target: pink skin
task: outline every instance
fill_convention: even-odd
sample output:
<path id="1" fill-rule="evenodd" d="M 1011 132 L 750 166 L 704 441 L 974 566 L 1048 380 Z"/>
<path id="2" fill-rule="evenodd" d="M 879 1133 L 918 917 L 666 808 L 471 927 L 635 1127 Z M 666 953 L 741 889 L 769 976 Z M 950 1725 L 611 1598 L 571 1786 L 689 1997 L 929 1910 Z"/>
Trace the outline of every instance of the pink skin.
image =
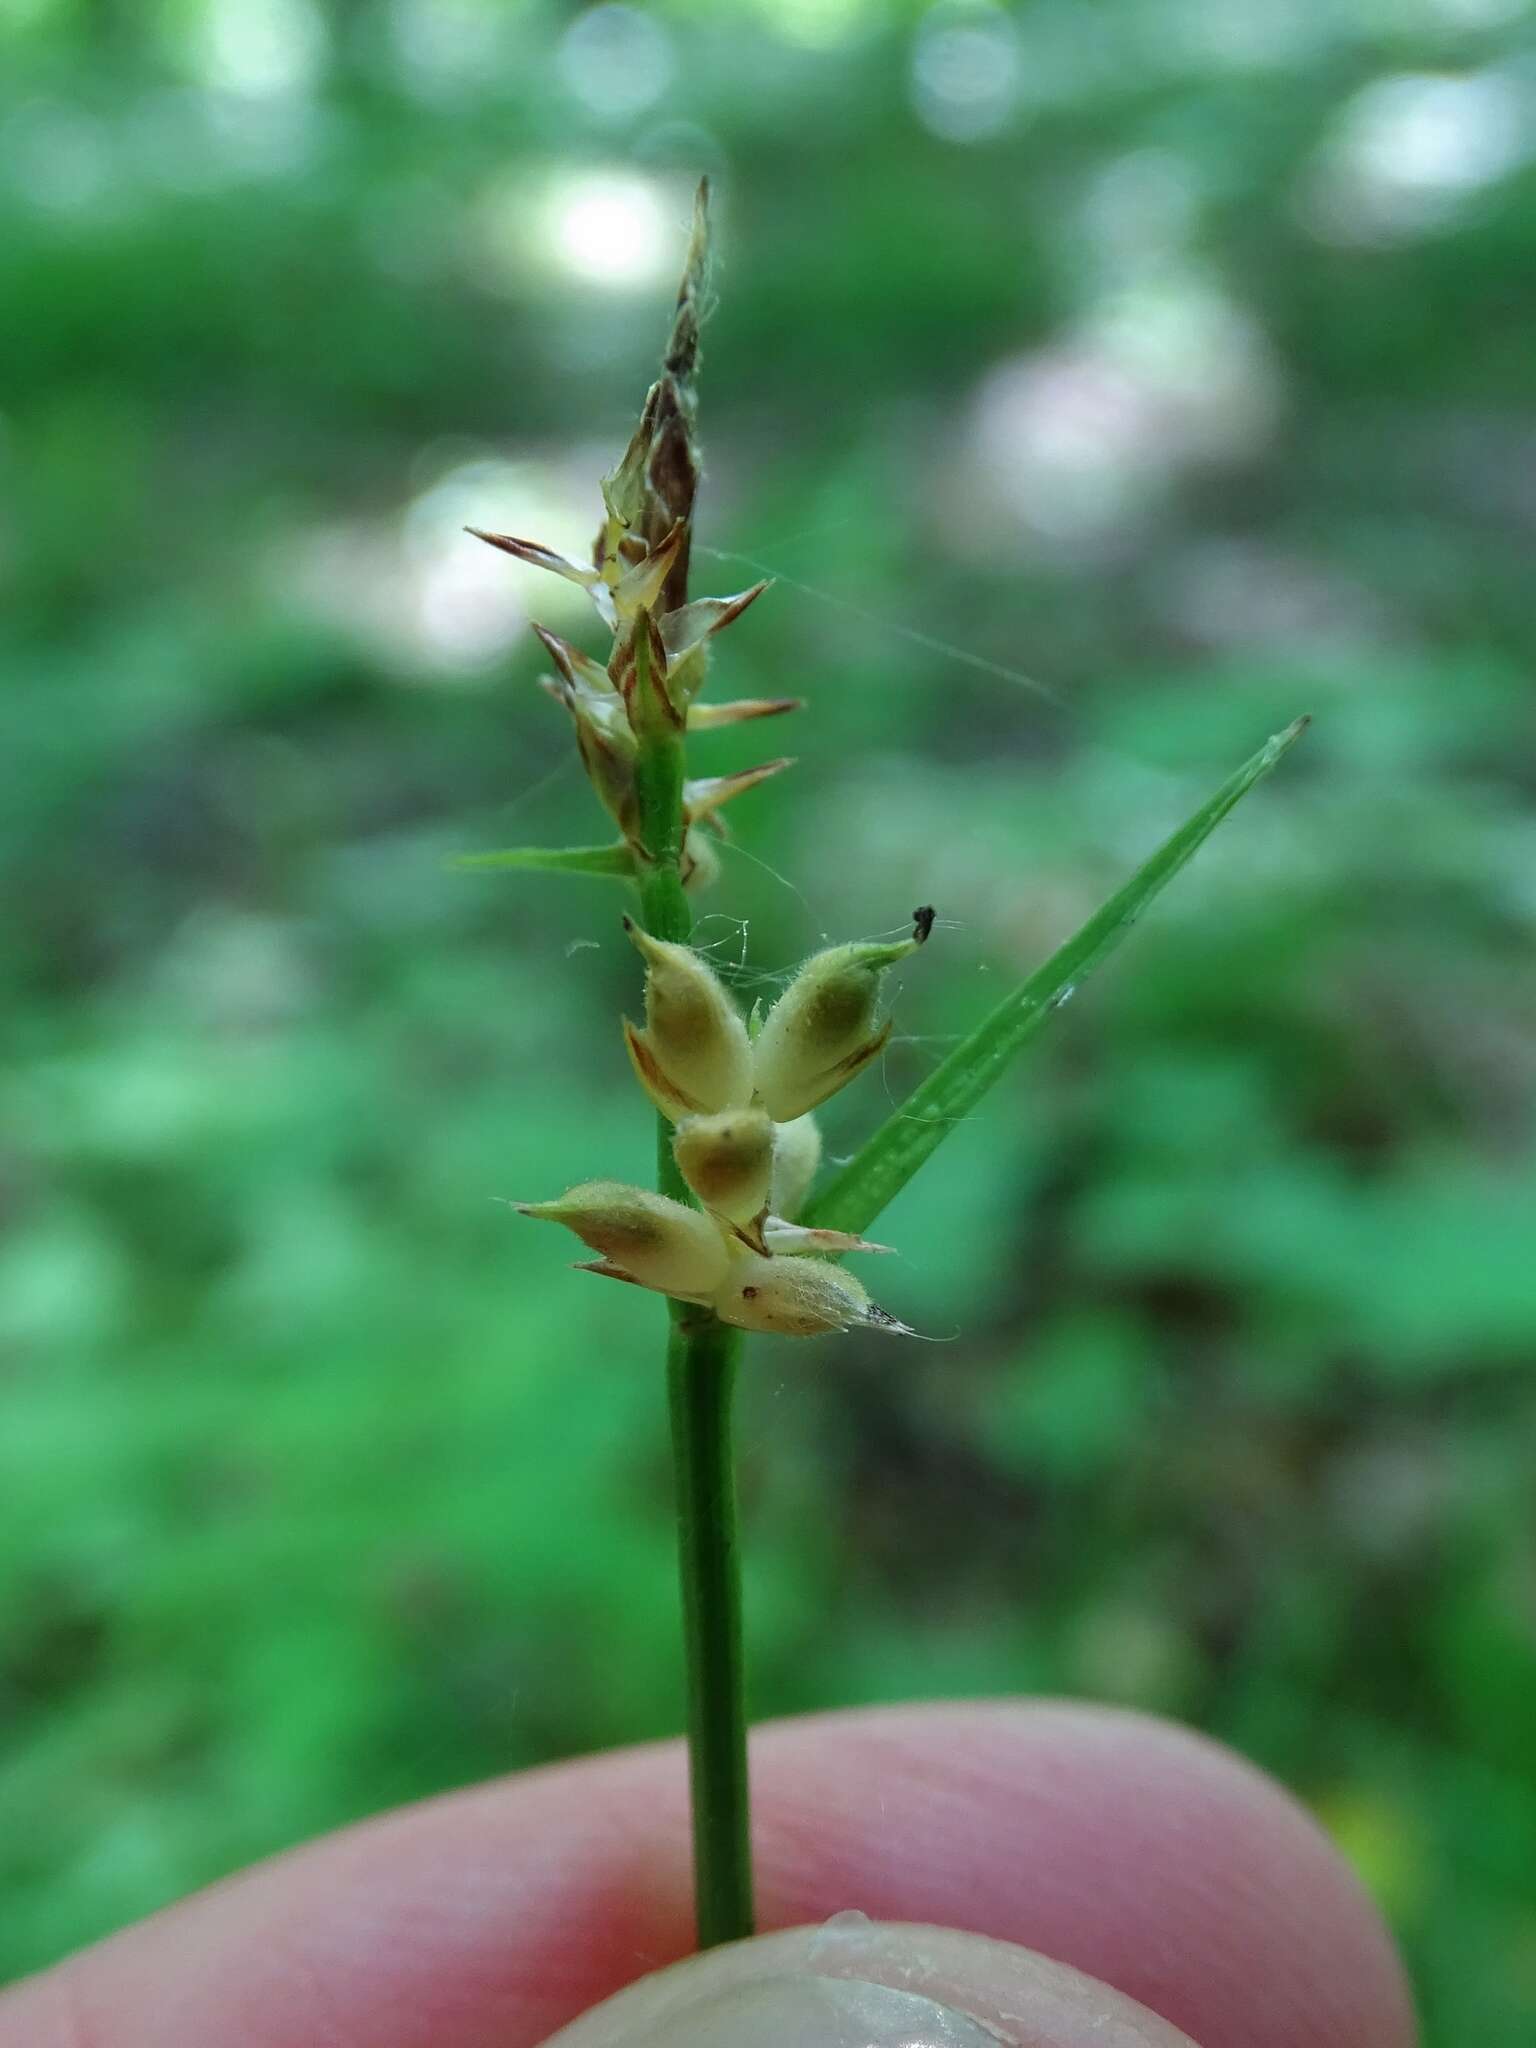
<path id="1" fill-rule="evenodd" d="M 753 1740 L 760 1921 L 765 1930 L 818 1921 L 851 1906 L 880 1918 L 952 1926 L 1022 1944 L 1117 1987 L 1209 2048 L 1410 2048 L 1416 2037 L 1400 1967 L 1373 1908 L 1316 1826 L 1271 1781 L 1208 1741 L 1142 1716 L 1069 1705 L 993 1703 L 906 1708 L 818 1717 L 761 1728 Z M 579 2011 L 690 1948 L 684 1764 L 675 1744 L 549 1768 L 399 1812 L 289 1854 L 172 1909 L 0 1997 L 0 2048 L 533 2048 Z"/>

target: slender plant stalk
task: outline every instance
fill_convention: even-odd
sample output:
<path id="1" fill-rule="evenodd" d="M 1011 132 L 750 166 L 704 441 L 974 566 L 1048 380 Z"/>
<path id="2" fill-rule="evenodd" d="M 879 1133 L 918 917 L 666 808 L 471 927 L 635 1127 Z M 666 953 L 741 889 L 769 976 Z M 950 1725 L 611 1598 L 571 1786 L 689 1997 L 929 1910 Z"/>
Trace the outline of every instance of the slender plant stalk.
<path id="1" fill-rule="evenodd" d="M 676 1307 L 668 1354 L 669 1399 L 675 1470 L 686 1677 L 697 1935 L 700 1949 L 742 1938 L 754 1932 L 739 1541 L 732 1444 L 732 1408 L 741 1336 L 708 1311 Z"/>
<path id="2" fill-rule="evenodd" d="M 754 1931 L 739 1533 L 732 1442 L 732 1409 L 741 1337 L 708 1310 L 672 1301 L 668 1377 L 682 1603 L 697 1935 L 700 1949 L 749 1936 Z M 690 936 L 693 917 L 682 884 L 684 743 L 663 718 L 643 639 L 637 645 L 637 701 L 641 712 L 636 771 L 640 842 L 649 861 L 639 879 L 642 921 L 655 937 L 683 944 Z M 695 1203 L 674 1159 L 669 1124 L 658 1116 L 658 1183 L 663 1194 Z"/>
<path id="3" fill-rule="evenodd" d="M 1181 826 L 1105 906 L 966 1036 L 800 1216 L 817 1145 L 809 1112 L 880 1053 L 891 1028 L 878 1022 L 878 977 L 928 939 L 933 911 L 917 910 L 909 941 L 832 946 L 805 963 L 753 1038 L 705 961 L 686 950 L 693 922 L 682 880 L 703 868 L 702 817 L 786 765 L 784 760 L 687 783 L 684 737 L 704 675 L 704 640 L 739 616 L 767 587 L 688 605 L 688 543 L 699 477 L 693 386 L 708 270 L 708 189 L 701 185 L 670 341 L 631 444 L 602 486 L 606 515 L 590 569 L 519 537 L 470 529 L 499 550 L 587 587 L 615 643 L 606 669 L 547 629 L 535 628 L 561 673 L 544 684 L 574 717 L 582 763 L 622 836 L 614 847 L 520 848 L 467 857 L 462 867 L 564 872 L 627 879 L 638 887 L 647 961 L 647 1030 L 627 1029 L 638 1078 L 657 1106 L 660 1196 L 610 1182 L 584 1182 L 553 1203 L 518 1203 L 524 1214 L 566 1225 L 602 1256 L 589 1270 L 671 1295 L 668 1376 L 678 1519 L 698 1944 L 703 1948 L 753 1933 L 742 1611 L 730 1416 L 742 1327 L 801 1337 L 857 1327 L 909 1334 L 834 1262 L 862 1233 L 1234 807 L 1286 752 L 1306 721 L 1275 737 Z M 796 709 L 789 698 L 715 705 L 712 725 Z M 779 1164 L 793 1165 L 793 1130 L 812 1147 L 796 1192 L 773 1195 Z M 674 1156 L 672 1118 L 684 1136 L 691 1187 Z M 650 980 L 653 957 L 664 959 L 671 986 Z M 769 1199 L 785 1201 L 786 1217 L 769 1216 Z M 679 1213 L 681 1201 L 711 1218 Z"/>

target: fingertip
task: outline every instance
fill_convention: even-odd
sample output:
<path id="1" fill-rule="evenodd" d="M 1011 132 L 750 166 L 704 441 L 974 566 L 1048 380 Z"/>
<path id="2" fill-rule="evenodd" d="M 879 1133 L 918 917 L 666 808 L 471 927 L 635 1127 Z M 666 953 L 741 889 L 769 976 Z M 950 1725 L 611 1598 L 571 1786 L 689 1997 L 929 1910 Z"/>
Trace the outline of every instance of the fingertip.
<path id="1" fill-rule="evenodd" d="M 765 1826 L 759 1859 L 766 1925 L 818 1918 L 854 1905 L 879 1918 L 954 1924 L 1044 1953 L 1113 1985 L 1201 2040 L 1261 2048 L 1407 2048 L 1417 2037 L 1402 1966 L 1375 1906 L 1316 1822 L 1273 1780 L 1220 1745 L 1176 1725 L 1127 1711 L 1051 1702 L 1002 1702 L 899 1709 L 850 1717 L 841 1743 L 833 1732 L 839 1717 L 770 1730 L 756 1755 Z"/>
<path id="2" fill-rule="evenodd" d="M 787 2048 L 1007 2048 L 1193 2048 L 1186 2035 L 1109 1987 L 1016 1946 L 942 1928 L 871 1922 L 854 1913 L 823 1927 L 797 1929 L 710 1951 L 632 1986 L 553 2036 L 545 2048 Z"/>

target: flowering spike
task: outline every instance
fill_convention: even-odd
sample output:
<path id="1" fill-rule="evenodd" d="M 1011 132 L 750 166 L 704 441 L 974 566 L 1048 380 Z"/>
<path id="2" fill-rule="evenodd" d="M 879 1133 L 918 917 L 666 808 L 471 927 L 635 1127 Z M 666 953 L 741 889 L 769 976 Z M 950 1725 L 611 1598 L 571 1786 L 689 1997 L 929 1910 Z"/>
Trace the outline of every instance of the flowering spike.
<path id="1" fill-rule="evenodd" d="M 723 1283 L 711 1299 L 714 1312 L 724 1321 L 740 1328 L 794 1336 L 812 1336 L 859 1327 L 877 1329 L 889 1334 L 913 1334 L 910 1329 L 873 1303 L 860 1283 L 853 1276 L 819 1258 L 767 1258 L 751 1251 L 735 1255 Z"/>
<path id="2" fill-rule="evenodd" d="M 676 1119 L 680 1107 L 686 1113 L 713 1112 L 747 1105 L 752 1091 L 752 1056 L 743 1021 L 711 968 L 692 947 L 655 939 L 626 916 L 623 927 L 646 961 L 646 1028 L 642 1033 L 626 1023 L 626 1035 L 639 1077 L 663 1113 Z"/>
<path id="3" fill-rule="evenodd" d="M 857 943 L 829 949 L 810 958 L 772 1009 L 754 1043 L 754 1077 L 758 1095 L 775 1121 L 786 1121 L 817 1106 L 877 1056 L 890 1036 L 891 1023 L 878 1027 L 876 1015 L 881 979 L 888 968 L 924 944 L 933 924 L 933 911 L 927 905 L 915 913 L 911 937 L 893 944 Z"/>
<path id="4" fill-rule="evenodd" d="M 601 1256 L 603 1271 L 611 1267 L 636 1284 L 683 1298 L 700 1299 L 710 1295 L 726 1278 L 729 1257 L 717 1227 L 698 1212 L 663 1195 L 610 1180 L 598 1180 L 576 1185 L 556 1201 L 515 1205 L 524 1215 L 565 1225 Z"/>
<path id="5" fill-rule="evenodd" d="M 763 1110 L 749 1108 L 690 1118 L 679 1124 L 673 1139 L 673 1152 L 684 1179 L 706 1209 L 735 1226 L 756 1226 L 768 1203 L 773 1161 L 774 1125 Z M 750 1240 L 762 1250 L 761 1229 L 753 1227 Z"/>
<path id="6" fill-rule="evenodd" d="M 691 732 L 714 729 L 759 718 L 783 714 L 803 708 L 803 700 L 792 698 L 734 700 L 714 705 L 690 704 L 687 713 L 687 729 Z"/>

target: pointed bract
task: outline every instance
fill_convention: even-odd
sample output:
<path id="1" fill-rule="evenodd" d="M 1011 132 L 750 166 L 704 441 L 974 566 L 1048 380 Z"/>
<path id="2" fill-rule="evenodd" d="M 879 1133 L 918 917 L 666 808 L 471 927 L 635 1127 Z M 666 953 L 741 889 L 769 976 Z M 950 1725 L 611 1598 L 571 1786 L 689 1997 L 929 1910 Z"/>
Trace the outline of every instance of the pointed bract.
<path id="1" fill-rule="evenodd" d="M 643 559 L 625 570 L 612 587 L 613 606 L 620 620 L 630 620 L 655 606 L 686 538 L 687 527 L 680 520 Z"/>
<path id="2" fill-rule="evenodd" d="M 686 701 L 697 696 L 707 678 L 710 638 L 732 624 L 770 586 L 766 580 L 730 597 L 699 600 L 664 615 L 660 622 L 662 635 L 676 672 L 678 690 Z"/>
<path id="3" fill-rule="evenodd" d="M 713 705 L 694 703 L 689 705 L 687 713 L 687 729 L 691 732 L 710 730 L 769 716 L 781 715 L 803 708 L 803 700 L 792 698 L 735 700 Z"/>
<path id="4" fill-rule="evenodd" d="M 617 622 L 612 597 L 598 569 L 576 563 L 537 543 L 469 526 L 464 530 L 486 543 L 532 566 L 546 570 L 578 585 L 586 591 L 603 621 L 611 627 Z"/>
<path id="5" fill-rule="evenodd" d="M 768 779 L 795 765 L 794 757 L 781 757 L 734 773 L 685 781 L 683 791 L 684 817 L 691 823 L 703 818 L 711 819 L 724 805 Z"/>
<path id="6" fill-rule="evenodd" d="M 535 622 L 531 629 L 551 655 L 565 680 L 574 687 L 583 688 L 598 696 L 614 694 L 614 687 L 607 670 L 603 665 L 570 642 Z"/>
<path id="7" fill-rule="evenodd" d="M 538 543 L 469 526 L 466 531 L 488 544 L 532 566 L 546 570 L 589 590 L 602 579 L 595 568 L 575 563 Z"/>

